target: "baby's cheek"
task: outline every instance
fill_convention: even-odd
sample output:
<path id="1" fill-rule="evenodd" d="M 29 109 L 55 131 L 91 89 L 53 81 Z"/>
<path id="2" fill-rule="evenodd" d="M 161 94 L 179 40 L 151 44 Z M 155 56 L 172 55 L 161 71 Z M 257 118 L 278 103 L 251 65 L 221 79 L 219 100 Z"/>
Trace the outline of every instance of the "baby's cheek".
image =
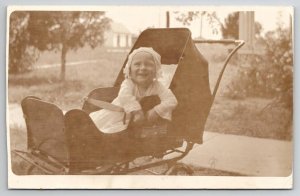
<path id="1" fill-rule="evenodd" d="M 151 77 L 154 78 L 155 78 L 156 74 L 155 70 L 152 70 L 151 73 Z"/>

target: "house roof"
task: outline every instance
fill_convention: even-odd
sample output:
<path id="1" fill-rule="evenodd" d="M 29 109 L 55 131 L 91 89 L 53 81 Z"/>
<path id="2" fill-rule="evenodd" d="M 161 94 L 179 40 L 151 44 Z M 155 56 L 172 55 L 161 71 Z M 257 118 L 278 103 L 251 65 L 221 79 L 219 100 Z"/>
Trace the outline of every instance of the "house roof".
<path id="1" fill-rule="evenodd" d="M 126 33 L 130 34 L 131 33 L 128 29 L 127 27 L 120 23 L 115 22 L 111 22 L 111 30 L 116 33 Z"/>

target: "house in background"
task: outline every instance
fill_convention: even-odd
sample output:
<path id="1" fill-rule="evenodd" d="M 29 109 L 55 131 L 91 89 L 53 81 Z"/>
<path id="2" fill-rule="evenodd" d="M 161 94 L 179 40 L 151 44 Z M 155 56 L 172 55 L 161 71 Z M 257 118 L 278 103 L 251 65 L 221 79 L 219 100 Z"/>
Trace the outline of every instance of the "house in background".
<path id="1" fill-rule="evenodd" d="M 126 27 L 122 24 L 121 23 L 111 22 L 111 28 L 105 33 L 105 37 L 106 41 L 105 41 L 104 45 L 107 49 L 108 52 L 129 52 L 132 45 L 132 38 L 133 34 L 129 31 L 127 27 Z"/>

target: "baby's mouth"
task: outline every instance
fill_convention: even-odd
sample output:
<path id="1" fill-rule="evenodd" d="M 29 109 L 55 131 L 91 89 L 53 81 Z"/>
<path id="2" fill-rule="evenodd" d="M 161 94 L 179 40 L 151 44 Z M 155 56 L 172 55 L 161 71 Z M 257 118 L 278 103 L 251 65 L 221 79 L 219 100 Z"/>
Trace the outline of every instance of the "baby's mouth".
<path id="1" fill-rule="evenodd" d="M 146 73 L 138 73 L 137 75 L 141 77 L 147 77 L 149 75 Z"/>

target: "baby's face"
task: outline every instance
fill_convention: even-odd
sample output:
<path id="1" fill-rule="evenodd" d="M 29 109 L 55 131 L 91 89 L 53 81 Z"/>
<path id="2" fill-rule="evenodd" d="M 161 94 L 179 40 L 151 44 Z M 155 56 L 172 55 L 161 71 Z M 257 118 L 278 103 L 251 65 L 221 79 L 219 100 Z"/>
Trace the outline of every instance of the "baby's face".
<path id="1" fill-rule="evenodd" d="M 156 68 L 154 60 L 152 55 L 146 52 L 139 52 L 133 57 L 132 62 L 130 68 L 130 74 L 131 78 L 137 85 L 146 86 L 150 85 L 155 77 Z"/>

